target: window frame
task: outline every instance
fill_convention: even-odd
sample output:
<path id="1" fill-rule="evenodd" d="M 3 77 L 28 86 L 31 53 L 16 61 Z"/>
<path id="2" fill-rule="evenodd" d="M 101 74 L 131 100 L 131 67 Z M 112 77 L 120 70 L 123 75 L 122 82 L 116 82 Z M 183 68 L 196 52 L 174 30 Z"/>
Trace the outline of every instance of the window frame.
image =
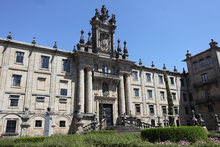
<path id="1" fill-rule="evenodd" d="M 132 72 L 133 80 L 134 81 L 138 81 L 138 71 L 134 71 Z"/>
<path id="2" fill-rule="evenodd" d="M 12 86 L 16 87 L 20 87 L 21 85 L 21 81 L 22 75 L 14 74 L 12 76 Z"/>
<path id="3" fill-rule="evenodd" d="M 24 52 L 18 51 L 16 51 L 16 57 L 15 62 L 21 64 L 24 62 Z"/>
<path id="4" fill-rule="evenodd" d="M 35 120 L 35 125 L 34 126 L 35 126 L 35 128 L 42 128 L 43 125 L 43 121 L 42 120 Z M 39 124 L 40 124 L 40 125 Z M 39 126 L 38 126 L 39 125 Z"/>
<path id="5" fill-rule="evenodd" d="M 50 57 L 49 56 L 41 55 L 41 66 L 39 66 L 43 69 L 49 69 L 50 65 L 49 61 L 50 63 Z"/>
<path id="6" fill-rule="evenodd" d="M 140 96 L 139 89 L 140 88 L 133 88 L 134 96 L 135 97 L 139 97 Z"/>
<path id="7" fill-rule="evenodd" d="M 16 133 L 17 129 L 17 119 L 7 119 L 6 122 L 5 133 L 7 134 L 12 133 Z M 11 121 L 15 122 L 14 126 L 12 127 L 7 125 L 10 125 L 8 124 L 10 121 L 13 122 Z M 9 131 L 8 132 L 8 128 L 11 128 L 9 130 L 12 128 L 15 128 L 13 130 L 15 131 Z"/>
<path id="8" fill-rule="evenodd" d="M 69 59 L 62 59 L 63 65 L 62 63 L 63 68 L 63 72 L 70 72 L 70 64 L 71 64 Z"/>

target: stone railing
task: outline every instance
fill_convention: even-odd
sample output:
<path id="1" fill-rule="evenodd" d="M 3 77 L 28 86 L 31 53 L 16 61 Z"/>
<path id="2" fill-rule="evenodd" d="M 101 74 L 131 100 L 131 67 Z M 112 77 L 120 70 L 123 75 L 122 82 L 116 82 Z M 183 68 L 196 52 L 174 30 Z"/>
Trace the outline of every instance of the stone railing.
<path id="1" fill-rule="evenodd" d="M 97 120 L 93 121 L 90 123 L 84 126 L 83 127 L 83 132 L 97 130 L 101 130 L 106 128 L 107 124 L 106 123 L 106 119 L 103 119 L 101 123 L 97 123 L 99 122 Z"/>
<path id="2" fill-rule="evenodd" d="M 115 74 L 110 73 L 106 73 L 102 72 L 93 71 L 93 76 L 96 78 L 108 78 L 113 79 L 120 80 L 119 76 Z"/>

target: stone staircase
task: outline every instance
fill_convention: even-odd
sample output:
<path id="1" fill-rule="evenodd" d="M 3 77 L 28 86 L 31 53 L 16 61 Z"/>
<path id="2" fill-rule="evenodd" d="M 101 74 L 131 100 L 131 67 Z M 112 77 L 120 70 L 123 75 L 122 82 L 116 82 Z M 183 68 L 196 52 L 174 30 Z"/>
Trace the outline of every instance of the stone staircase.
<path id="1" fill-rule="evenodd" d="M 140 128 L 134 125 L 125 126 L 119 125 L 115 125 L 117 126 L 108 126 L 104 129 L 107 130 L 115 130 L 119 132 L 120 133 L 129 133 L 133 132 L 137 133 L 135 132 L 140 132 Z"/>

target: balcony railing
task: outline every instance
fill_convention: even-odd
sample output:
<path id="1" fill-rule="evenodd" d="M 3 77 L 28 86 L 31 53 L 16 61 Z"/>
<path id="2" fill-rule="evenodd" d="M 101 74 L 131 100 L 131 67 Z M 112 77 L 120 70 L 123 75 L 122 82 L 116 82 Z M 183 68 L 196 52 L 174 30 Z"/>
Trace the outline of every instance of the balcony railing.
<path id="1" fill-rule="evenodd" d="M 215 102 L 220 101 L 220 95 L 216 96 L 211 96 L 207 98 L 202 98 L 195 100 L 195 101 L 197 105 L 201 104 L 205 104 L 209 102 Z"/>
<path id="2" fill-rule="evenodd" d="M 94 71 L 93 74 L 94 77 L 97 78 L 106 78 L 120 80 L 119 76 L 116 74 L 111 73 L 99 72 Z"/>

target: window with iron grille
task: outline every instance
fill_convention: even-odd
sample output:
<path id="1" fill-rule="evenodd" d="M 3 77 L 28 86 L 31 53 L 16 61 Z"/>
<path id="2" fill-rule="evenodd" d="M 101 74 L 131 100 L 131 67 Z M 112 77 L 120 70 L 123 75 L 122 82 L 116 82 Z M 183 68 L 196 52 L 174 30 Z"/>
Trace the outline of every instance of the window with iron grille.
<path id="1" fill-rule="evenodd" d="M 41 56 L 41 68 L 43 68 L 48 69 L 49 67 L 49 61 L 50 57 L 46 56 Z"/>
<path id="2" fill-rule="evenodd" d="M 6 129 L 6 133 L 15 133 L 16 131 L 16 122 L 18 121 L 14 120 L 7 120 Z"/>
<path id="3" fill-rule="evenodd" d="M 16 74 L 12 75 L 13 81 L 13 86 L 20 86 L 21 82 L 21 77 L 23 76 L 19 75 L 14 75 Z"/>
<path id="4" fill-rule="evenodd" d="M 17 51 L 16 54 L 16 62 L 19 63 L 23 63 L 24 56 L 24 52 Z"/>

